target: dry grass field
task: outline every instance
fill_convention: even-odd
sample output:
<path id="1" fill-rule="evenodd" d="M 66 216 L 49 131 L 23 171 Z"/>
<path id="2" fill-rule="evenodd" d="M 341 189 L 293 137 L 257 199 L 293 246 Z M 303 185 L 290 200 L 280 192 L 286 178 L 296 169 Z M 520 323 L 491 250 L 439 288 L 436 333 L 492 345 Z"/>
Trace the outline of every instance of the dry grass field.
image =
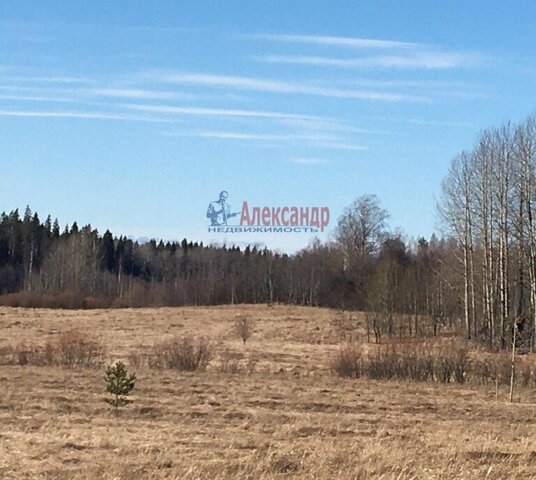
<path id="1" fill-rule="evenodd" d="M 71 311 L 0 308 L 0 347 L 42 343 L 72 329 L 96 336 L 105 347 L 106 363 L 121 359 L 138 374 L 133 401 L 116 417 L 105 402 L 103 368 L 67 368 L 58 366 L 0 365 L 0 479 L 290 479 L 524 479 L 536 478 L 536 406 L 531 391 L 518 391 L 516 404 L 506 404 L 507 391 L 502 391 L 497 402 L 493 388 L 470 386 L 340 379 L 329 372 L 330 360 L 337 354 L 340 334 L 333 325 L 334 312 L 327 310 L 277 306 L 220 307 Z M 183 372 L 128 365 L 133 354 L 143 353 L 156 343 L 181 335 L 205 336 L 217 345 L 214 358 L 205 372 Z M 233 323 L 239 313 L 255 319 L 254 334 L 244 346 L 233 330 Z M 221 370 L 222 353 L 234 362 L 237 372 Z"/>

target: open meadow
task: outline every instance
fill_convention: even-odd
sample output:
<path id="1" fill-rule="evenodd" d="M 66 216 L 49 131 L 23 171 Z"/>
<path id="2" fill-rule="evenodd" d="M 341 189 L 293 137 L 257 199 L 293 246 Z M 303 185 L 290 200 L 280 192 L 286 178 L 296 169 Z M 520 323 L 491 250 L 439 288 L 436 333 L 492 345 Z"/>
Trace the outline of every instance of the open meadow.
<path id="1" fill-rule="evenodd" d="M 507 403 L 507 387 L 501 387 L 497 402 L 494 385 L 483 385 L 339 378 L 329 368 L 340 349 L 341 335 L 336 322 L 337 311 L 315 308 L 275 306 L 227 306 L 223 307 L 154 308 L 82 311 L 0 308 L 0 348 L 3 360 L 0 371 L 0 479 L 287 479 L 524 479 L 536 478 L 536 394 L 528 388 L 517 390 L 515 404 Z M 212 345 L 212 358 L 205 371 L 186 372 L 157 366 L 149 359 L 153 346 L 180 337 L 206 338 Z M 67 334 L 95 339 L 103 348 L 97 366 L 68 366 L 32 361 L 32 351 Z M 104 366 L 119 359 L 138 375 L 131 403 L 115 415 L 105 401 Z M 253 334 L 244 344 L 234 329 L 238 315 L 252 320 Z"/>

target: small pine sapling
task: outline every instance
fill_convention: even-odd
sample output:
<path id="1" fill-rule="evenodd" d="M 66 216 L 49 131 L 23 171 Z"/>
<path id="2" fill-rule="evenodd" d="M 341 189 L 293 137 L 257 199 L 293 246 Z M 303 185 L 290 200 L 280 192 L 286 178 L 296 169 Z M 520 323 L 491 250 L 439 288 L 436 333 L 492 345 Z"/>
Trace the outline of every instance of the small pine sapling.
<path id="1" fill-rule="evenodd" d="M 132 402 L 127 397 L 133 389 L 135 385 L 136 376 L 135 373 L 129 374 L 122 362 L 117 362 L 116 364 L 108 366 L 106 370 L 104 379 L 106 383 L 106 391 L 111 394 L 112 398 L 106 399 L 106 402 L 112 406 L 117 414 L 119 408 Z"/>

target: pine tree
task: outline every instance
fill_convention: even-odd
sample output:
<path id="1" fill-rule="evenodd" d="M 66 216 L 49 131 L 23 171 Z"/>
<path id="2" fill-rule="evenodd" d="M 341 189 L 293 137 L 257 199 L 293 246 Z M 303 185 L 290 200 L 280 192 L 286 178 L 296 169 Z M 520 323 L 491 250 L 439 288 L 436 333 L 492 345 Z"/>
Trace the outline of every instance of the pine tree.
<path id="1" fill-rule="evenodd" d="M 55 218 L 52 228 L 52 237 L 56 239 L 60 237 L 60 226 L 57 218 Z"/>
<path id="2" fill-rule="evenodd" d="M 32 212 L 28 204 L 25 209 L 24 218 L 23 220 L 25 224 L 29 224 L 31 221 L 32 216 Z"/>
<path id="3" fill-rule="evenodd" d="M 52 234 L 52 222 L 51 217 L 52 216 L 48 215 L 43 226 L 46 236 L 50 238 Z"/>
<path id="4" fill-rule="evenodd" d="M 112 235 L 110 231 L 107 229 L 102 238 L 101 245 L 101 262 L 102 268 L 110 272 L 114 271 L 116 265 L 115 261 L 115 257 L 114 240 Z"/>
<path id="5" fill-rule="evenodd" d="M 118 362 L 115 364 L 110 366 L 106 369 L 105 376 L 106 388 L 107 392 L 111 394 L 112 398 L 106 399 L 106 402 L 112 406 L 117 414 L 119 408 L 132 402 L 127 397 L 133 389 L 135 385 L 136 376 L 135 373 L 129 374 L 122 362 Z"/>

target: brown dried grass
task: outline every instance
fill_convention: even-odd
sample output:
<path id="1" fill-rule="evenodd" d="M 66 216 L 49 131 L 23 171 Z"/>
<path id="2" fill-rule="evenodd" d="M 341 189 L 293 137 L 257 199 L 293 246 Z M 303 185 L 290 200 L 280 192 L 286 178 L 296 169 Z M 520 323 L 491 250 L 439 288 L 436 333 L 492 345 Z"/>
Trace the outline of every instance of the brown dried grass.
<path id="1" fill-rule="evenodd" d="M 150 353 L 155 345 L 176 338 L 203 336 L 219 344 L 217 354 L 205 372 L 156 371 L 142 366 L 136 369 L 138 379 L 132 397 L 133 401 L 118 418 L 109 414 L 100 370 L 63 368 L 56 366 L 0 366 L 0 479 L 73 479 L 77 480 L 192 479 L 361 479 L 525 479 L 536 478 L 536 448 L 533 394 L 530 389 L 518 389 L 515 404 L 506 404 L 507 389 L 501 388 L 496 402 L 494 385 L 446 385 L 422 382 L 353 380 L 338 379 L 329 372 L 330 361 L 337 355 L 339 332 L 333 329 L 329 310 L 283 307 L 242 306 L 238 307 L 75 311 L 33 310 L 0 308 L 0 346 L 53 342 L 70 330 L 91 334 L 106 348 L 106 362 L 127 358 L 133 353 Z M 255 318 L 255 334 L 244 346 L 232 329 L 237 313 Z M 232 360 L 241 366 L 252 359 L 257 363 L 254 371 L 245 375 L 222 371 L 220 353 L 227 349 Z M 374 347 L 363 349 L 374 356 Z"/>

